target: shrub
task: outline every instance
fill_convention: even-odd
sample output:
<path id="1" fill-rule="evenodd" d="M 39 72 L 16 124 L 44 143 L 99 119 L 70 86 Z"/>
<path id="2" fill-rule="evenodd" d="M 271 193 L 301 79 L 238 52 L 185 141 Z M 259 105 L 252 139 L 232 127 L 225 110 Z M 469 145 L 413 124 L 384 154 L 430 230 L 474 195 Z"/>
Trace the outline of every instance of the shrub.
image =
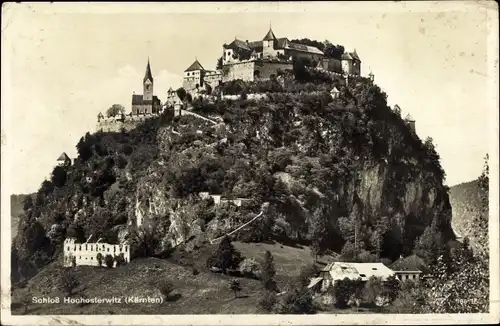
<path id="1" fill-rule="evenodd" d="M 116 267 L 120 266 L 124 264 L 125 264 L 125 260 L 124 255 L 122 252 L 120 255 L 116 255 L 114 256 L 114 260 L 116 263 Z"/>
<path id="2" fill-rule="evenodd" d="M 230 280 L 230 288 L 234 293 L 236 299 L 237 297 L 237 293 L 241 291 L 241 286 L 239 281 L 237 280 Z"/>
<path id="3" fill-rule="evenodd" d="M 114 260 L 113 256 L 108 254 L 109 255 L 106 255 L 104 259 L 106 266 L 106 267 L 111 268 L 112 268 L 114 264 Z"/>
<path id="4" fill-rule="evenodd" d="M 173 283 L 167 280 L 164 280 L 159 283 L 159 287 L 158 288 L 160 292 L 164 297 L 165 295 L 165 300 L 167 300 L 169 299 L 171 294 L 174 289 L 174 287 Z"/>
<path id="5" fill-rule="evenodd" d="M 260 266 L 257 261 L 253 258 L 245 258 L 240 265 L 240 271 L 244 276 L 251 277 L 257 277 L 260 273 Z"/>
<path id="6" fill-rule="evenodd" d="M 64 269 L 61 276 L 61 287 L 66 295 L 70 296 L 71 294 L 72 296 L 73 291 L 80 283 L 71 269 Z"/>
<path id="7" fill-rule="evenodd" d="M 100 253 L 99 252 L 96 256 L 96 260 L 97 260 L 99 266 L 102 266 L 103 260 L 103 255 Z"/>

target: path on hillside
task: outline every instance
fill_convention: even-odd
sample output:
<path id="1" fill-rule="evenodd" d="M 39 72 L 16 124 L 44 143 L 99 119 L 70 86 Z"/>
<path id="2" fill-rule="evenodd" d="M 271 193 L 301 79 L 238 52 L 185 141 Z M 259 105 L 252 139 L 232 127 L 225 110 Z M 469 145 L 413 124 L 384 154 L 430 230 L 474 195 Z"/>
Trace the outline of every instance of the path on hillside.
<path id="1" fill-rule="evenodd" d="M 225 237 L 226 235 L 229 236 L 233 234 L 243 228 L 250 224 L 254 221 L 258 219 L 259 217 L 263 215 L 263 211 L 262 211 L 257 215 L 253 218 L 253 219 L 249 221 L 232 231 L 226 234 L 215 239 L 210 240 L 210 244 L 213 244 Z"/>
<path id="2" fill-rule="evenodd" d="M 218 124 L 218 123 L 199 114 L 195 113 L 191 111 L 181 109 L 180 112 L 181 112 L 181 116 L 184 115 L 191 115 L 199 118 L 203 120 L 211 123 L 215 125 Z"/>

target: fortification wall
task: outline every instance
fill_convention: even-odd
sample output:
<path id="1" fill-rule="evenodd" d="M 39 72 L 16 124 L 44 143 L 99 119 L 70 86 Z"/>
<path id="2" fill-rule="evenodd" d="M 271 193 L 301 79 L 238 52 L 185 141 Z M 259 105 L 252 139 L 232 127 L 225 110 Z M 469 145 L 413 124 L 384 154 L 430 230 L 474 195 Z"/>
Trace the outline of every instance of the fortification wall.
<path id="1" fill-rule="evenodd" d="M 108 132 L 121 132 L 122 129 L 129 131 L 137 127 L 137 125 L 141 123 L 147 119 L 157 117 L 159 114 L 144 114 L 140 115 L 127 115 L 124 119 L 118 118 L 106 118 L 98 120 L 96 128 L 97 131 Z"/>
<path id="2" fill-rule="evenodd" d="M 126 262 L 130 261 L 130 245 L 116 245 L 105 243 L 75 243 L 73 239 L 66 239 L 64 243 L 64 266 L 72 266 L 74 260 L 77 266 L 82 265 L 98 266 L 97 254 L 100 253 L 103 257 L 102 265 L 105 266 L 104 259 L 105 255 L 118 256 L 122 253 Z"/>
<path id="3" fill-rule="evenodd" d="M 244 81 L 254 81 L 254 77 L 255 61 L 249 61 L 245 62 L 241 62 L 223 66 L 222 82 L 226 82 L 234 80 L 240 79 Z"/>
<path id="4" fill-rule="evenodd" d="M 278 70 L 282 70 L 282 71 L 294 69 L 292 63 L 275 62 L 256 62 L 255 65 L 255 75 L 257 79 L 263 80 L 270 79 L 272 75 L 277 76 Z"/>
<path id="5" fill-rule="evenodd" d="M 197 76 L 188 77 L 184 77 L 183 80 L 183 87 L 186 91 L 190 91 L 194 89 L 196 89 L 196 85 L 201 86 L 202 82 L 202 79 L 200 75 L 195 75 Z"/>

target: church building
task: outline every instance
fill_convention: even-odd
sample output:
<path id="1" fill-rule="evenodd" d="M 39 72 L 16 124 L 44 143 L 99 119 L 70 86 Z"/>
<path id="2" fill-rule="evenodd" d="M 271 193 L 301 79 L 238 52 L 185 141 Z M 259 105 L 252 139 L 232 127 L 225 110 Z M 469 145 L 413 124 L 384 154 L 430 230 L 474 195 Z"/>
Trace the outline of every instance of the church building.
<path id="1" fill-rule="evenodd" d="M 145 75 L 143 79 L 143 94 L 132 94 L 132 115 L 147 114 L 154 114 L 158 113 L 161 109 L 161 103 L 158 97 L 153 95 L 154 84 L 154 80 L 152 76 L 149 59 L 148 60 Z"/>

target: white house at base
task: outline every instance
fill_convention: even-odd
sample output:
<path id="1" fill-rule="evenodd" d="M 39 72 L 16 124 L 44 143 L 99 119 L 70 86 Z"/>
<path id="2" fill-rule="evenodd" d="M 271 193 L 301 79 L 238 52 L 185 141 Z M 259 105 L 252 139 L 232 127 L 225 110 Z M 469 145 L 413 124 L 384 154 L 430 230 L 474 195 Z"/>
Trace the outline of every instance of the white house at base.
<path id="1" fill-rule="evenodd" d="M 382 263 L 361 263 L 339 262 L 335 262 L 329 264 L 319 272 L 318 277 L 312 279 L 308 287 L 311 288 L 317 288 L 321 291 L 326 291 L 329 287 L 334 285 L 338 281 L 345 279 L 367 281 L 372 276 L 381 278 L 384 281 L 390 277 L 395 275 L 394 271 L 393 271 Z"/>

